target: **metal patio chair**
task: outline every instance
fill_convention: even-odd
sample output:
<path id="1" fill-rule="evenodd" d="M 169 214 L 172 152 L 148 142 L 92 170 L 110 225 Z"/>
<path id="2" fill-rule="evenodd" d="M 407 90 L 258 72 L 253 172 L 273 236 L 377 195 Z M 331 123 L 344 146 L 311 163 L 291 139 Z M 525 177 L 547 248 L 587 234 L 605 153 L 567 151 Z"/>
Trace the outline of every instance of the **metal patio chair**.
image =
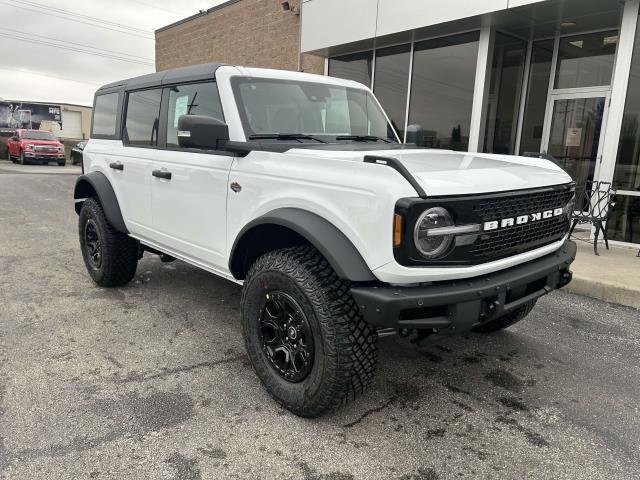
<path id="1" fill-rule="evenodd" d="M 594 242 L 594 251 L 595 255 L 599 255 L 598 250 L 598 240 L 601 231 L 605 243 L 606 249 L 609 250 L 608 240 L 605 228 L 610 209 L 615 205 L 614 198 L 616 191 L 612 187 L 611 182 L 589 181 L 583 186 L 579 186 L 576 190 L 576 202 L 574 211 L 572 215 L 572 224 L 569 233 L 570 237 L 578 224 L 590 224 L 595 227 Z"/>

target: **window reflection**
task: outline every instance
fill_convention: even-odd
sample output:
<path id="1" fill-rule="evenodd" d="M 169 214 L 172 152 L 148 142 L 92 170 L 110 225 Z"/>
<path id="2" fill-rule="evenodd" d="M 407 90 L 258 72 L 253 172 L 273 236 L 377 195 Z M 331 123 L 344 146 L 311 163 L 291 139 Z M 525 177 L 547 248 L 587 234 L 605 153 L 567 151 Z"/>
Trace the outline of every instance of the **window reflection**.
<path id="1" fill-rule="evenodd" d="M 372 67 L 373 55 L 372 51 L 366 51 L 357 53 L 335 57 L 329 59 L 329 75 L 334 77 L 356 81 L 370 87 L 372 78 Z"/>
<path id="2" fill-rule="evenodd" d="M 540 152 L 546 107 L 554 44 L 554 40 L 544 40 L 533 43 L 532 47 L 530 68 L 524 118 L 521 135 L 520 154 L 528 152 Z"/>
<path id="3" fill-rule="evenodd" d="M 376 50 L 375 79 L 374 92 L 390 119 L 401 141 L 404 137 L 404 130 L 407 96 L 410 56 L 411 46 L 408 44 Z"/>
<path id="4" fill-rule="evenodd" d="M 522 40 L 497 32 L 496 34 L 491 73 L 490 92 L 488 101 L 484 148 L 485 152 L 504 154 L 513 154 L 515 149 L 518 116 L 521 96 L 526 52 L 526 42 Z"/>
<path id="5" fill-rule="evenodd" d="M 414 48 L 413 71 L 409 115 L 409 123 L 422 125 L 424 132 L 424 146 L 435 148 L 447 148 L 457 150 L 468 150 L 468 145 L 479 39 L 479 31 L 471 33 L 424 41 L 416 43 Z"/>
<path id="6" fill-rule="evenodd" d="M 558 62 L 555 89 L 610 85 L 618 37 L 617 31 L 608 31 L 564 37 L 560 39 L 558 54 Z"/>

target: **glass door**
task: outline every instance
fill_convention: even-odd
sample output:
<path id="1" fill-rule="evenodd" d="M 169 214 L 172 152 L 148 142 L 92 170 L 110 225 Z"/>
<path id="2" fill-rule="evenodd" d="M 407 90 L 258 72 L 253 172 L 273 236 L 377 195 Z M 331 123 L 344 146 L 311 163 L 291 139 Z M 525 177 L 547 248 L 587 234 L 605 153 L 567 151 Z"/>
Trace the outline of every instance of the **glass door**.
<path id="1" fill-rule="evenodd" d="M 546 119 L 545 132 L 543 139 L 543 150 L 557 159 L 560 166 L 565 169 L 579 186 L 583 186 L 588 182 L 598 178 L 598 173 L 601 156 L 602 135 L 604 131 L 609 100 L 609 90 L 591 90 L 587 92 L 555 93 L 550 95 L 547 110 L 548 114 Z"/>

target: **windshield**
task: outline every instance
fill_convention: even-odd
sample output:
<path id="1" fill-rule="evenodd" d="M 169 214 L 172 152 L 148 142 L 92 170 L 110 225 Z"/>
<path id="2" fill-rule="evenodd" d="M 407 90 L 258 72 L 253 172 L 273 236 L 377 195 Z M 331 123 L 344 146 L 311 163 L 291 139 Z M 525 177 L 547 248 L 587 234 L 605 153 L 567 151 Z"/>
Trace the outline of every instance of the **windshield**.
<path id="1" fill-rule="evenodd" d="M 42 131 L 22 131 L 22 139 L 39 140 L 44 140 L 53 141 L 57 139 L 50 132 Z"/>
<path id="2" fill-rule="evenodd" d="M 397 141 L 392 128 L 372 95 L 366 90 L 335 85 L 279 79 L 236 77 L 231 81 L 247 138 L 270 134 L 284 134 L 307 135 L 331 141 L 342 140 L 354 140 L 377 137 L 386 141 Z"/>

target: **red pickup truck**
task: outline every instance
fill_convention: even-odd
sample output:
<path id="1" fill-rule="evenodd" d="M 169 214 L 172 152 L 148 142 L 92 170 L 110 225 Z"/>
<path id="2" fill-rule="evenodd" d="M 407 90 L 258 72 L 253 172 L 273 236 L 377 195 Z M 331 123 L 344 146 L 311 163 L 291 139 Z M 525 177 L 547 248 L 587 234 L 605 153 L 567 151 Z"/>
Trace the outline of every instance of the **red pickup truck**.
<path id="1" fill-rule="evenodd" d="M 38 130 L 18 129 L 7 143 L 9 155 L 9 159 L 14 162 L 19 161 L 20 164 L 35 162 L 46 164 L 50 162 L 55 162 L 60 166 L 65 165 L 65 152 L 64 145 L 59 141 L 55 137 L 50 131 Z"/>

